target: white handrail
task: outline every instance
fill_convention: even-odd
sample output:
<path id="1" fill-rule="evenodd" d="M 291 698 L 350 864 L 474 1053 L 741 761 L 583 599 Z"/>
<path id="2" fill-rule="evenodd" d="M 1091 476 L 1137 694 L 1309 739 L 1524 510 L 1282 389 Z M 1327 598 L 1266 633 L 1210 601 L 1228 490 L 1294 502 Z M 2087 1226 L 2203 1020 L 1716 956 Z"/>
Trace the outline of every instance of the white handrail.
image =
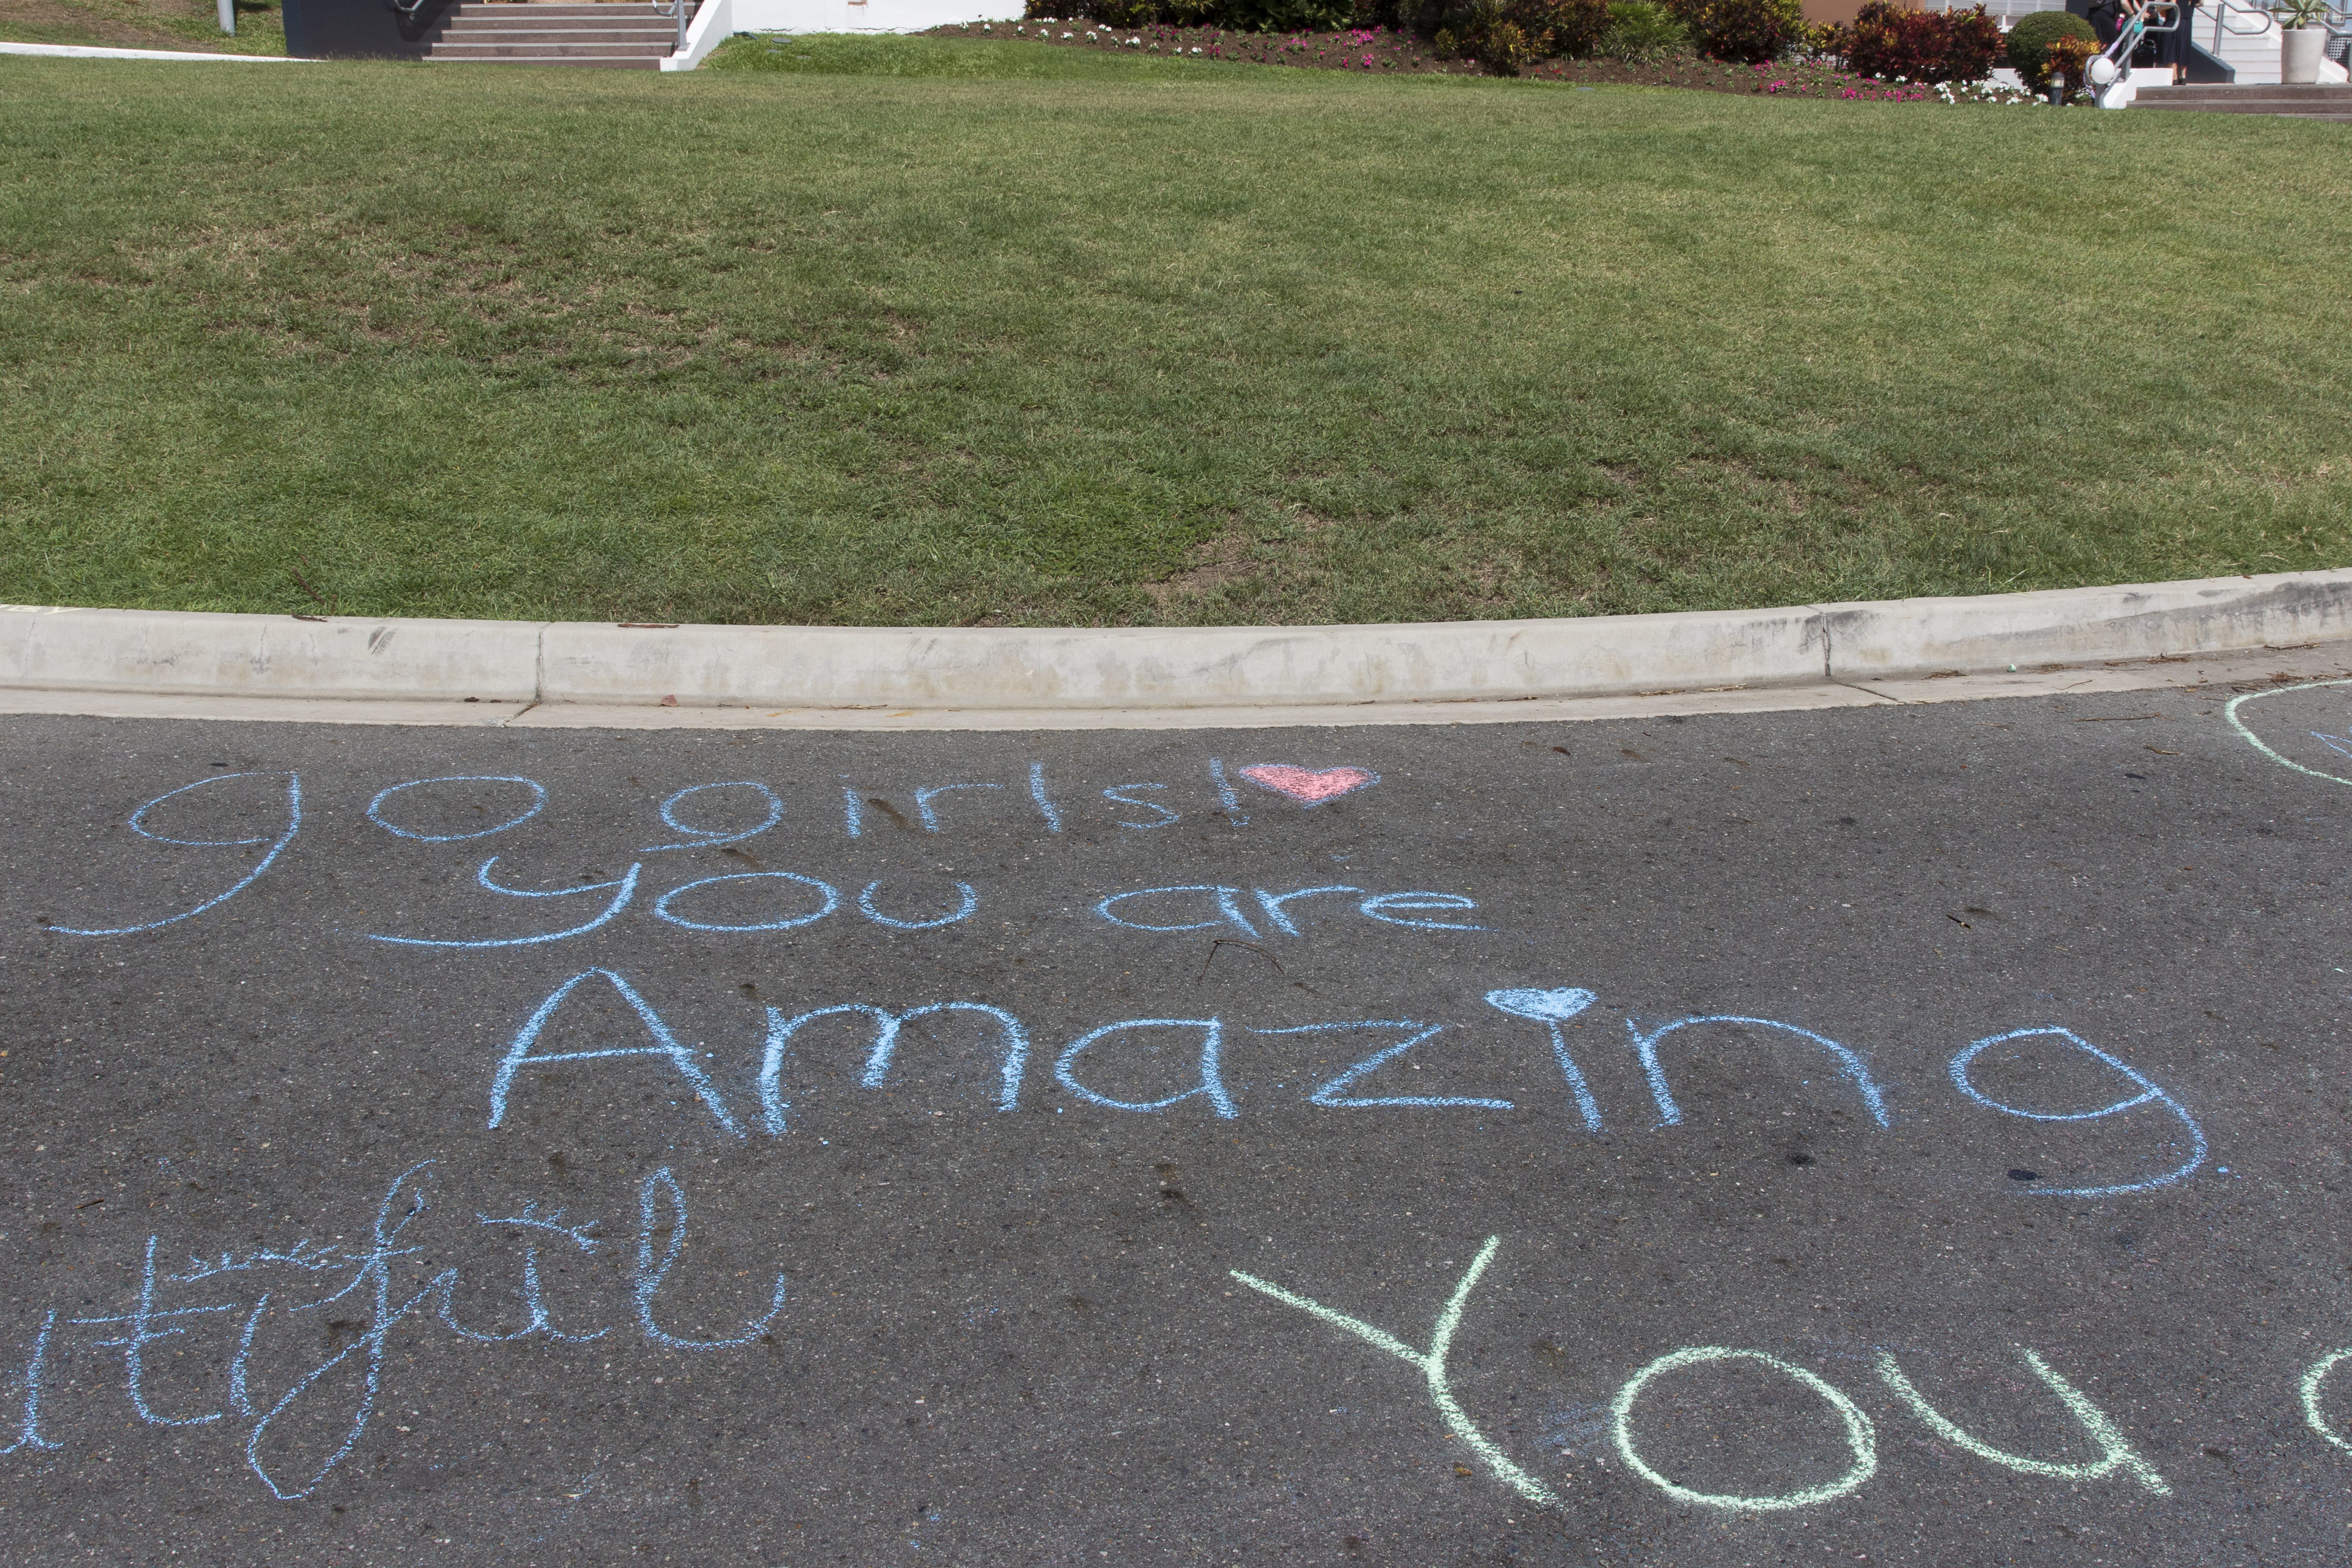
<path id="1" fill-rule="evenodd" d="M 2267 5 L 2241 5 L 2235 0 L 2211 0 L 2215 25 L 2214 37 L 2217 53 L 2223 31 L 2242 37 L 2259 36 L 2272 29 L 2275 19 Z M 2242 27 L 2228 25 L 2228 19 L 2232 14 L 2255 18 L 2255 26 Z"/>
<path id="2" fill-rule="evenodd" d="M 2133 54 L 2147 37 L 2177 31 L 2180 25 L 2180 0 L 2142 0 L 2133 6 L 2116 37 L 2085 68 L 2093 85 L 2105 90 L 2121 79 Z"/>

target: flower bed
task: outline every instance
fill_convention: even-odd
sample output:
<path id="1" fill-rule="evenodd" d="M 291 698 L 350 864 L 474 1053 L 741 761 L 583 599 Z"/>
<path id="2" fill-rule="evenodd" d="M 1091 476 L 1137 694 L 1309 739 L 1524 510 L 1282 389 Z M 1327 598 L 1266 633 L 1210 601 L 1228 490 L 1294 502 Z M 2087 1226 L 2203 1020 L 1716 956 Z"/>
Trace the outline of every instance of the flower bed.
<path id="1" fill-rule="evenodd" d="M 1439 58 L 1423 39 L 1383 26 L 1322 33 L 1258 33 L 1215 27 L 1179 27 L 1157 25 L 1118 30 L 1092 22 L 1047 18 L 1023 21 L 953 24 L 929 30 L 934 37 L 1024 40 L 1109 52 L 1147 54 L 1382 74 L 1480 74 L 1475 62 Z"/>
<path id="2" fill-rule="evenodd" d="M 1485 75 L 1475 60 L 1441 58 L 1425 39 L 1389 27 L 1353 28 L 1326 33 L 1254 33 L 1223 28 L 1153 26 L 1119 29 L 1078 20 L 1038 19 L 951 25 L 931 29 L 929 36 L 1037 42 L 1059 47 L 1345 71 L 1364 75 Z M 1749 66 L 1708 59 L 1685 48 L 1650 64 L 1596 58 L 1544 59 L 1523 69 L 1522 79 L 1586 85 L 1635 85 L 1780 97 L 1881 102 L 1994 103 L 2038 102 L 2028 95 L 1985 82 L 1953 88 L 1871 78 L 1818 60 Z"/>

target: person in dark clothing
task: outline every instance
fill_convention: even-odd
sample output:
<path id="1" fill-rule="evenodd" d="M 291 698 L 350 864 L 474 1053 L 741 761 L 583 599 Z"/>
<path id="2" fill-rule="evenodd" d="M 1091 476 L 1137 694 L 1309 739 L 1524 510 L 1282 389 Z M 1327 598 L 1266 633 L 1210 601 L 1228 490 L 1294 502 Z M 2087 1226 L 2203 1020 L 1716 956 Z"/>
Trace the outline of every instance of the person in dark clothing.
<path id="1" fill-rule="evenodd" d="M 2178 81 L 2187 62 L 2190 19 L 2200 0 L 2093 0 L 2084 12 L 2104 47 L 2109 46 L 2145 10 L 2148 25 L 2167 30 L 2146 33 L 2127 63 L 2141 70 L 2154 67 L 2160 76 L 2168 74 Z"/>
<path id="2" fill-rule="evenodd" d="M 2193 19 L 2201 0 L 2182 0 L 2177 8 L 2178 25 L 2172 31 L 2152 36 L 2158 48 L 2156 63 L 2172 68 L 2172 78 L 2177 81 L 2183 78 L 2189 57 L 2189 53 Z"/>

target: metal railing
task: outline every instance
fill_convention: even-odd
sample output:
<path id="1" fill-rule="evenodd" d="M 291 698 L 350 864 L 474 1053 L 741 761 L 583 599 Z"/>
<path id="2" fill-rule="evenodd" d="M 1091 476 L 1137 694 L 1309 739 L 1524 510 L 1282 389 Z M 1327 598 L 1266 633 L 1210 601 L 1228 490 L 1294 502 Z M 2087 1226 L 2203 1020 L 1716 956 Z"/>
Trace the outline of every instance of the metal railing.
<path id="1" fill-rule="evenodd" d="M 2211 7 L 2213 19 L 2211 53 L 2219 57 L 2224 34 L 2244 37 L 2259 36 L 2274 28 L 2276 20 L 2267 4 L 2241 4 L 2239 0 L 2207 0 Z M 2230 19 L 2233 16 L 2252 18 L 2251 26 L 2232 25 Z"/>
<path id="2" fill-rule="evenodd" d="M 2179 31 L 2181 26 L 2181 0 L 2146 0 L 2129 10 L 2115 38 L 2085 66 L 2085 75 L 2095 89 L 2104 89 L 2117 81 L 2127 68 L 2132 56 L 2147 38 Z"/>
<path id="3" fill-rule="evenodd" d="M 2104 89 L 2119 79 L 2132 55 L 2146 39 L 2182 29 L 2184 0 L 2145 0 L 2127 15 L 2115 39 L 2085 68 L 2094 87 Z M 2212 21 L 2210 53 L 2219 58 L 2224 36 L 2259 37 L 2281 26 L 2277 16 L 2264 0 L 2189 0 L 2198 6 L 2210 6 Z M 2319 23 L 2329 29 L 2331 47 L 2337 38 L 2352 37 L 2352 0 L 2344 0 L 2323 13 Z"/>

